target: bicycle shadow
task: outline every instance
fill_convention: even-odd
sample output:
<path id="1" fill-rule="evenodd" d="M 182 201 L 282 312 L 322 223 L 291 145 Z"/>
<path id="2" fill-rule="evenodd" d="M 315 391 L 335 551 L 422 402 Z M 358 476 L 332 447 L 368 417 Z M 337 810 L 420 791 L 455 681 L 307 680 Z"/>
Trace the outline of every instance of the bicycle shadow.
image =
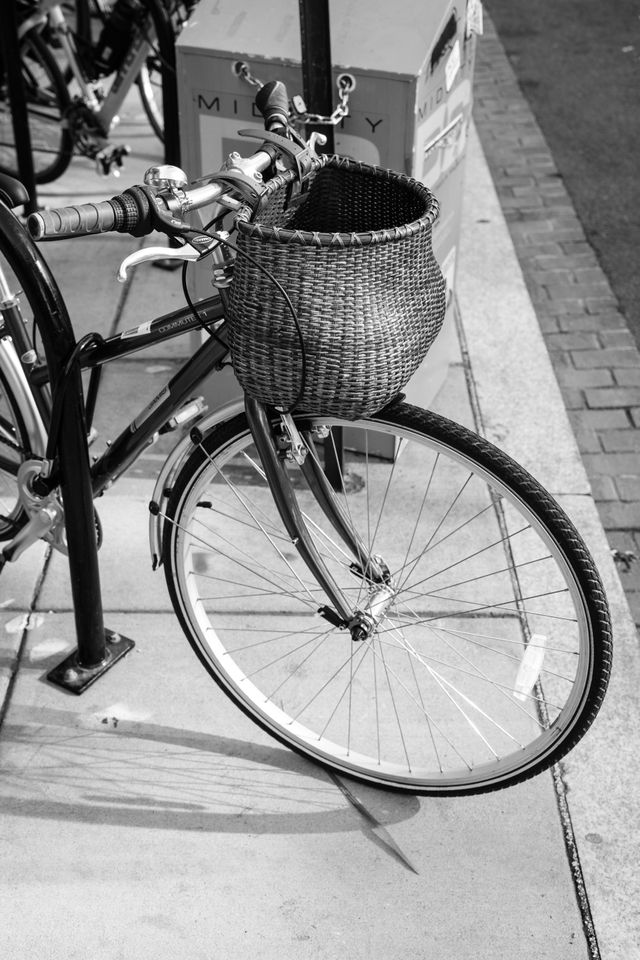
<path id="1" fill-rule="evenodd" d="M 382 827 L 412 819 L 420 809 L 420 798 L 367 787 L 344 779 L 368 814 L 367 818 L 348 801 L 331 776 L 318 766 L 287 749 L 268 742 L 253 741 L 162 724 L 95 715 L 89 718 L 71 711 L 46 707 L 29 708 L 15 705 L 1 729 L 3 769 L 0 779 L 0 796 L 3 813 L 13 816 L 103 825 L 230 834 L 309 834 L 363 831 L 372 841 L 370 822 L 374 820 Z"/>

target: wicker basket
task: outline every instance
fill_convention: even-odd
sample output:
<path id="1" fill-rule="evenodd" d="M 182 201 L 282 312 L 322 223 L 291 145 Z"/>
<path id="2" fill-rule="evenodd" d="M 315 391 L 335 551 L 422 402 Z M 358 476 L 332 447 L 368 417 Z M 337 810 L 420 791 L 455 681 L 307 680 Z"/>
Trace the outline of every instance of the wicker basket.
<path id="1" fill-rule="evenodd" d="M 425 185 L 395 172 L 334 156 L 322 157 L 305 190 L 296 194 L 292 172 L 271 179 L 255 213 L 247 206 L 238 215 L 238 247 L 269 271 L 287 291 L 299 320 L 299 331 L 281 291 L 247 256 L 237 255 L 227 303 L 232 359 L 237 378 L 250 396 L 275 406 L 356 419 L 379 410 L 399 392 L 419 366 L 440 329 L 445 311 L 445 283 L 432 251 L 431 232 L 439 205 Z M 307 371 L 302 385 L 302 336 Z"/>

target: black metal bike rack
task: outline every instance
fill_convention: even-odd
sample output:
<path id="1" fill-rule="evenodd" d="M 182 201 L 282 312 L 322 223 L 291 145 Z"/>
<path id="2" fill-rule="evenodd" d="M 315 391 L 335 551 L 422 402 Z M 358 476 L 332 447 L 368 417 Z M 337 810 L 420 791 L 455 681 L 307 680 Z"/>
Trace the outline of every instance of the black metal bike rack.
<path id="1" fill-rule="evenodd" d="M 0 32 L 0 48 L 7 72 L 8 90 L 11 106 L 12 122 L 19 178 L 29 194 L 29 202 L 25 206 L 25 212 L 30 213 L 37 211 L 37 192 L 29 128 L 27 120 L 27 106 L 22 76 L 18 32 L 18 20 L 16 0 L 9 0 L 5 4 Z"/>
<path id="2" fill-rule="evenodd" d="M 83 386 L 78 362 L 67 371 L 68 360 L 77 344 L 64 300 L 45 261 L 19 221 L 4 207 L 0 207 L 3 231 L 11 243 L 5 254 L 14 269 L 19 272 L 23 282 L 25 296 L 34 310 L 49 321 L 39 327 L 52 383 L 57 384 L 66 381 L 59 438 L 60 486 L 65 513 L 67 548 L 78 648 L 48 674 L 49 681 L 79 695 L 134 646 L 132 641 L 104 628 L 97 549 L 97 536 L 90 474 Z"/>

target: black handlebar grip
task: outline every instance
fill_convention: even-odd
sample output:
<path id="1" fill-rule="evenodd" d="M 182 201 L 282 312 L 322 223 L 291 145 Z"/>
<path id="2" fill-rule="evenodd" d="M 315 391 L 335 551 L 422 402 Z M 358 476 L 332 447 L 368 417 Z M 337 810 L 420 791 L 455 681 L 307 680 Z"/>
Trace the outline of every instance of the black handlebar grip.
<path id="1" fill-rule="evenodd" d="M 37 240 L 51 240 L 102 233 L 114 230 L 116 223 L 116 213 L 111 202 L 107 200 L 96 203 L 90 203 L 48 210 L 30 214 L 27 220 L 27 226 L 32 237 Z"/>
<path id="2" fill-rule="evenodd" d="M 262 86 L 255 97 L 255 104 L 264 118 L 266 129 L 270 131 L 289 127 L 289 100 L 286 86 L 280 81 L 271 81 Z"/>
<path id="3" fill-rule="evenodd" d="M 32 214 L 27 219 L 28 230 L 35 240 L 54 240 L 102 233 L 112 231 L 131 234 L 138 237 L 148 234 L 155 228 L 152 205 L 146 188 L 139 186 L 133 186 L 121 194 L 104 201 L 54 209 Z"/>

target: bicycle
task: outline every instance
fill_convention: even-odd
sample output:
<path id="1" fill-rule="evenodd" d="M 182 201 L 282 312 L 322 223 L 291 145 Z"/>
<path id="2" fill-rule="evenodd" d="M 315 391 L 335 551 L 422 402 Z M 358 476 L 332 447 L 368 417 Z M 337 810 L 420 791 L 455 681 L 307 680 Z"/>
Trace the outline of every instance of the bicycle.
<path id="1" fill-rule="evenodd" d="M 523 468 L 483 438 L 438 414 L 408 405 L 400 394 L 371 414 L 355 418 L 298 409 L 301 393 L 279 409 L 252 396 L 212 411 L 203 409 L 198 384 L 228 360 L 232 300 L 247 296 L 234 286 L 240 262 L 250 262 L 245 224 L 284 186 L 292 209 L 306 209 L 310 179 L 326 167 L 315 151 L 317 134 L 307 143 L 290 128 L 287 91 L 273 82 L 260 88 L 255 101 L 265 118 L 265 130 L 243 131 L 261 141 L 258 151 L 244 158 L 234 153 L 219 172 L 191 184 L 176 168 L 151 168 L 144 183 L 109 201 L 32 214 L 28 221 L 31 237 L 0 202 L 3 337 L 0 346 L 2 513 L 3 563 L 15 560 L 38 537 L 68 552 L 78 635 L 100 614 L 96 553 L 102 536 L 92 505 L 155 436 L 182 423 L 186 431 L 160 471 L 150 505 L 150 541 L 154 570 L 162 565 L 174 609 L 189 642 L 208 673 L 239 708 L 276 739 L 329 769 L 373 785 L 434 796 L 479 793 L 515 784 L 545 770 L 572 749 L 593 722 L 605 694 L 611 663 L 611 630 L 603 587 L 584 542 L 556 502 Z M 168 255 L 187 264 L 210 258 L 218 293 L 197 303 L 185 307 L 107 339 L 91 333 L 76 344 L 59 290 L 34 240 L 115 230 L 141 236 L 155 230 L 181 239 L 178 248 L 145 247 L 126 256 L 120 272 Z M 159 341 L 203 327 L 210 334 L 162 390 L 90 467 L 86 445 L 103 364 Z M 22 201 L 19 186 L 3 177 L 0 189 L 13 206 Z M 324 462 L 331 453 L 339 465 L 339 483 L 329 482 Z M 263 267 L 264 286 L 281 302 L 284 292 Z M 45 347 L 41 360 L 27 328 L 32 318 Z M 184 218 L 206 207 L 208 226 L 194 225 Z M 290 321 L 298 360 L 306 338 Z M 90 371 L 85 414 L 81 370 Z M 334 249 L 344 244 L 347 233 L 333 233 Z M 342 462 L 334 438 L 343 430 Z M 235 218 L 235 243 L 226 229 Z"/>
<path id="2" fill-rule="evenodd" d="M 93 1 L 101 26 L 100 34 L 93 40 L 87 0 L 78 0 L 77 21 L 73 27 L 61 4 L 48 2 L 36 5 L 26 0 L 21 5 L 22 18 L 19 27 L 20 57 L 36 183 L 47 183 L 57 179 L 65 172 L 75 153 L 95 161 L 98 172 L 105 175 L 120 168 L 130 148 L 123 144 L 112 144 L 110 138 L 118 122 L 118 115 L 132 86 L 137 83 L 143 108 L 156 135 L 163 141 L 162 59 L 154 33 L 155 24 L 167 17 L 176 36 L 195 5 L 194 0 L 119 0 L 110 9 L 100 0 Z M 0 69 L 0 171 L 19 177 L 5 70 Z"/>

